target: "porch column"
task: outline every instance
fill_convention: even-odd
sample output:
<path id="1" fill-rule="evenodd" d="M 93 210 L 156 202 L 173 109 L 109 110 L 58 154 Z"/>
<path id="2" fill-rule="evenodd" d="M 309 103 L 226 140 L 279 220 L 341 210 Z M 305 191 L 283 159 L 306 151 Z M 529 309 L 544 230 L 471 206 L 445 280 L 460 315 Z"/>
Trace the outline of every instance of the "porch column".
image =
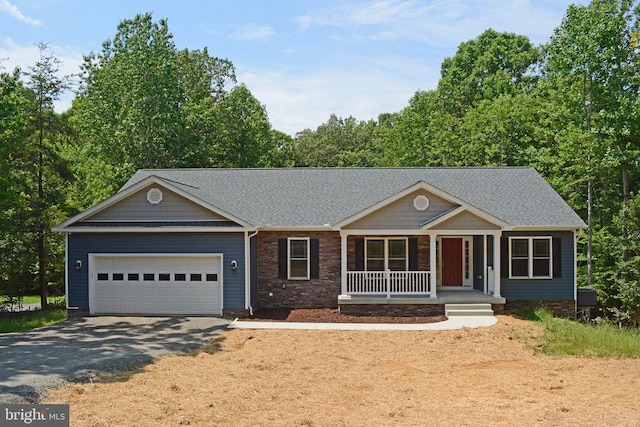
<path id="1" fill-rule="evenodd" d="M 483 275 L 482 273 L 483 279 L 483 291 L 485 294 L 488 293 L 488 280 L 487 276 L 488 268 L 488 262 L 487 239 L 487 235 L 485 234 L 481 237 L 483 237 Z"/>
<path id="2" fill-rule="evenodd" d="M 501 291 L 500 287 L 501 273 L 501 235 L 498 233 L 493 233 L 493 257 L 494 279 L 494 297 L 501 297 L 500 293 Z"/>
<path id="3" fill-rule="evenodd" d="M 429 235 L 430 240 L 430 244 L 429 248 L 430 254 L 430 272 L 429 281 L 430 298 L 437 298 L 436 291 L 436 236 L 434 233 Z"/>
<path id="4" fill-rule="evenodd" d="M 340 233 L 341 239 L 341 294 L 346 296 L 347 292 L 347 241 L 348 235 L 342 232 Z"/>

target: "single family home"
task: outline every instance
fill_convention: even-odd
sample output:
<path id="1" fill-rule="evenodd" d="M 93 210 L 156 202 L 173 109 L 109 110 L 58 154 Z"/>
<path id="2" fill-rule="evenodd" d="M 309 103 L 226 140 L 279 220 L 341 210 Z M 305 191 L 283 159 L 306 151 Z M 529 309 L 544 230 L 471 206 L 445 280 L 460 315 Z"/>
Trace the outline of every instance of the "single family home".
<path id="1" fill-rule="evenodd" d="M 345 313 L 385 315 L 441 315 L 447 302 L 490 303 L 497 313 L 543 304 L 560 315 L 576 315 L 576 238 L 585 223 L 534 169 L 525 167 L 467 168 L 298 168 L 276 169 L 140 169 L 115 195 L 54 228 L 66 236 L 66 294 L 70 314 L 199 315 L 247 315 L 260 308 L 304 308 L 337 307 Z"/>

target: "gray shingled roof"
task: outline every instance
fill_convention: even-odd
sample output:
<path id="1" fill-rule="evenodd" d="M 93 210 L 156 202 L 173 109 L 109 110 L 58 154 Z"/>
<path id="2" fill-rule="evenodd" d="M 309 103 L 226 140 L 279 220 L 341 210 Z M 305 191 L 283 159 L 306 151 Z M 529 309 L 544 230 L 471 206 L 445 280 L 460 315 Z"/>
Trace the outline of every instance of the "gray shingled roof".
<path id="1" fill-rule="evenodd" d="M 420 182 L 424 182 L 477 208 L 515 227 L 539 226 L 581 228 L 586 225 L 579 217 L 534 169 L 522 167 L 502 168 L 300 168 L 278 169 L 163 169 L 139 170 L 125 185 L 123 189 L 150 176 L 155 176 L 168 182 L 195 197 L 257 227 L 308 227 L 334 225 Z"/>

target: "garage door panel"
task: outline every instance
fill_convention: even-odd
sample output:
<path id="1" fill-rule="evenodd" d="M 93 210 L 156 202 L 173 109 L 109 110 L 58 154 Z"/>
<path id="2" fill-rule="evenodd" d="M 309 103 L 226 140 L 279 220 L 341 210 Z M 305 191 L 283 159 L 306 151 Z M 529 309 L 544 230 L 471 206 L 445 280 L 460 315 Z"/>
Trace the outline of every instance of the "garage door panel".
<path id="1" fill-rule="evenodd" d="M 220 315 L 222 306 L 221 255 L 108 255 L 104 254 L 90 256 L 91 270 L 90 287 L 91 299 L 91 313 L 96 314 L 195 314 Z"/>

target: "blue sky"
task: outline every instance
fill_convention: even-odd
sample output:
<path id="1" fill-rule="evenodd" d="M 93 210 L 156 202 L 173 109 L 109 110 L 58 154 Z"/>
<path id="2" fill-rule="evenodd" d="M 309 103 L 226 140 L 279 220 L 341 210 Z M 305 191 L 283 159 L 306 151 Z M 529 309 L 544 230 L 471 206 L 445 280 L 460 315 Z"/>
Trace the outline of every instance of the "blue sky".
<path id="1" fill-rule="evenodd" d="M 527 35 L 534 44 L 545 43 L 560 23 L 570 3 L 587 4 L 586 0 L 573 1 L 563 0 L 266 0 L 157 1 L 143 0 L 118 1 L 58 0 L 0 0 L 0 57 L 5 70 L 32 65 L 37 57 L 36 43 L 44 41 L 63 63 L 63 73 L 77 73 L 83 54 L 100 51 L 102 42 L 114 36 L 119 22 L 138 13 L 152 12 L 155 20 L 167 18 L 177 48 L 200 49 L 207 46 L 210 55 L 230 59 L 236 67 L 238 78 L 266 108 L 273 128 L 292 135 L 306 128 L 313 129 L 327 121 L 331 113 L 342 117 L 353 116 L 361 121 L 375 118 L 380 114 L 400 111 L 416 91 L 436 88 L 443 58 L 454 55 L 459 43 L 475 38 L 487 28 Z M 69 107 L 73 94 L 69 93 L 56 105 L 59 110 Z"/>

